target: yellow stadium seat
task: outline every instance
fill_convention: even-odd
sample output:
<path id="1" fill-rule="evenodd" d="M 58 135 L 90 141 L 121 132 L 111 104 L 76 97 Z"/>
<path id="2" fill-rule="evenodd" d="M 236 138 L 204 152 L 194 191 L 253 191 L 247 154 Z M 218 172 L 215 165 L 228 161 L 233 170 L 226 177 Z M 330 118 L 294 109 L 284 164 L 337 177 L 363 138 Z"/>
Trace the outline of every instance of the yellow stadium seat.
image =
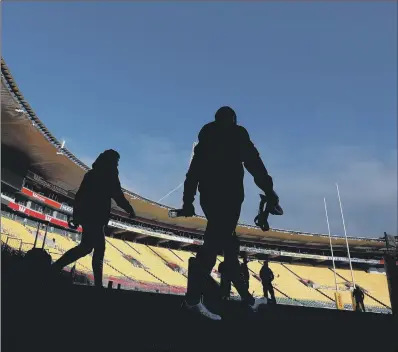
<path id="1" fill-rule="evenodd" d="M 313 281 L 315 283 L 324 286 L 329 286 L 331 289 L 320 289 L 318 290 L 328 297 L 330 302 L 331 301 L 335 302 L 334 292 L 336 291 L 333 271 L 326 267 L 316 267 L 308 265 L 292 264 L 285 264 L 288 268 L 304 279 Z M 342 298 L 344 304 L 352 304 L 351 296 L 351 292 L 347 291 L 343 281 L 337 275 L 336 277 L 337 285 Z M 328 301 L 326 298 L 325 301 Z"/>
<path id="2" fill-rule="evenodd" d="M 354 270 L 354 279 L 356 283 L 361 287 L 365 289 L 370 295 L 387 306 L 391 307 L 387 280 L 386 275 L 382 274 L 373 274 L 358 270 Z M 351 275 L 350 270 L 344 269 L 336 269 L 337 273 L 343 278 L 348 281 L 351 281 Z M 381 304 L 367 295 L 366 295 L 364 301 L 365 305 L 382 306 Z"/>
<path id="3" fill-rule="evenodd" d="M 326 301 L 326 298 L 322 294 L 311 288 L 301 283 L 297 277 L 287 269 L 280 263 L 270 262 L 269 265 L 270 269 L 273 271 L 275 278 L 273 282 L 276 297 L 285 296 L 278 291 L 282 292 L 286 295 L 291 298 L 299 300 L 307 300 Z M 249 266 L 258 276 L 262 266 L 259 261 L 249 262 Z"/>
<path id="4" fill-rule="evenodd" d="M 161 284 L 160 280 L 153 276 L 143 269 L 135 266 L 125 258 L 123 257 L 122 253 L 129 255 L 131 254 L 122 249 L 123 241 L 116 239 L 111 238 L 107 238 L 107 241 L 105 254 L 105 258 L 109 263 L 112 267 L 117 268 L 121 273 L 116 273 L 110 276 L 115 276 L 124 279 L 129 279 L 145 282 L 157 284 Z M 104 266 L 104 274 L 105 272 L 105 264 Z"/>
<path id="5" fill-rule="evenodd" d="M 13 220 L 6 217 L 1 217 L 2 226 L 9 234 L 9 238 L 7 243 L 10 247 L 14 249 L 19 250 L 21 246 L 21 243 L 24 244 L 23 248 L 25 251 L 31 249 L 34 243 L 34 237 L 24 225 L 18 222 Z"/>
<path id="6" fill-rule="evenodd" d="M 167 266 L 163 260 L 156 255 L 152 249 L 145 245 L 136 243 L 129 243 L 128 245 L 136 251 L 132 250 L 129 253 L 129 254 L 149 269 L 154 275 L 165 283 L 173 286 L 182 287 L 186 287 L 187 283 L 187 279 L 181 274 L 173 270 Z"/>
<path id="7" fill-rule="evenodd" d="M 196 255 L 192 252 L 145 245 L 107 237 L 103 271 L 104 277 L 111 277 L 133 283 L 137 281 L 161 286 L 165 284 L 177 287 L 186 287 L 189 258 Z M 329 268 L 300 264 L 284 264 L 277 262 L 270 262 L 269 265 L 275 276 L 273 283 L 276 297 L 288 297 L 298 300 L 308 300 L 326 302 L 334 302 L 335 283 L 333 271 Z M 368 294 L 365 298 L 365 305 L 391 307 L 386 275 L 382 274 L 373 274 L 358 270 L 354 270 L 355 282 L 363 288 Z M 37 227 L 26 226 L 17 221 L 1 216 L 2 231 L 0 239 L 14 249 L 26 251 L 33 247 Z M 78 244 L 65 236 L 56 233 L 48 232 L 45 248 L 50 254 L 53 260 L 56 260 L 64 253 Z M 263 291 L 261 282 L 253 276 L 258 276 L 262 266 L 262 262 L 255 260 L 249 262 L 250 282 L 249 291 L 256 296 L 263 296 Z M 351 272 L 346 269 L 336 269 L 337 284 L 343 299 L 343 304 L 352 304 L 351 292 L 347 290 L 345 283 L 351 281 Z M 76 266 L 78 271 L 92 275 L 92 253 L 78 260 Z M 315 289 L 300 282 L 300 278 L 305 280 L 309 280 L 324 287 Z M 173 270 L 165 263 L 173 263 L 184 269 L 182 273 Z M 145 268 L 135 267 L 128 257 L 133 258 L 142 264 Z M 217 271 L 219 263 L 225 259 L 218 255 L 215 267 Z M 42 238 L 38 238 L 37 246 L 42 247 Z M 220 284 L 220 279 L 214 275 L 215 280 Z M 233 293 L 237 294 L 236 289 L 232 286 Z M 40 234 L 44 236 L 44 231 L 40 229 Z M 68 266 L 72 267 L 74 263 Z"/>

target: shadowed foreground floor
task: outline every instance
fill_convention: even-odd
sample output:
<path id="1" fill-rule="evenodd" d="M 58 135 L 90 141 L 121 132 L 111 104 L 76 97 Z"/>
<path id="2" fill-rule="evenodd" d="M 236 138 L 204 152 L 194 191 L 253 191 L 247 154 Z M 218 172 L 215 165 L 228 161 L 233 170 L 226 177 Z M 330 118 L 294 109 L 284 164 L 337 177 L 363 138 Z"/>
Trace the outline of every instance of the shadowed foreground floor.
<path id="1" fill-rule="evenodd" d="M 224 311 L 225 321 L 214 322 L 191 316 L 180 309 L 182 297 L 175 296 L 106 289 L 99 291 L 92 287 L 62 285 L 55 288 L 35 288 L 18 286 L 17 290 L 10 290 L 10 285 L 2 280 L 2 351 L 108 351 L 267 351 L 351 351 L 398 352 L 398 345 L 396 335 L 398 331 L 396 323 L 391 315 L 364 314 L 323 309 L 269 305 L 256 315 L 247 313 L 238 302 L 229 302 Z"/>

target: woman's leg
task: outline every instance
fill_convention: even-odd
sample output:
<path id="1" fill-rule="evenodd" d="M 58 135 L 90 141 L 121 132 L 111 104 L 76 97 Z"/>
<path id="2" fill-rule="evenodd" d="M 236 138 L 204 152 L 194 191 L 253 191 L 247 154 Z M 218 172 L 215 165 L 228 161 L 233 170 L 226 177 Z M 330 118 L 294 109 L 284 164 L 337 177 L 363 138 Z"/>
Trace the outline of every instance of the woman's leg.
<path id="1" fill-rule="evenodd" d="M 103 287 L 103 262 L 105 251 L 105 226 L 101 224 L 97 231 L 98 231 L 94 246 L 94 251 L 92 259 L 92 265 L 94 277 L 94 282 L 96 287 Z"/>
<path id="2" fill-rule="evenodd" d="M 53 269 L 60 271 L 66 266 L 87 255 L 93 250 L 93 245 L 91 239 L 90 227 L 85 227 L 82 234 L 82 239 L 80 244 L 64 253 L 53 265 Z"/>

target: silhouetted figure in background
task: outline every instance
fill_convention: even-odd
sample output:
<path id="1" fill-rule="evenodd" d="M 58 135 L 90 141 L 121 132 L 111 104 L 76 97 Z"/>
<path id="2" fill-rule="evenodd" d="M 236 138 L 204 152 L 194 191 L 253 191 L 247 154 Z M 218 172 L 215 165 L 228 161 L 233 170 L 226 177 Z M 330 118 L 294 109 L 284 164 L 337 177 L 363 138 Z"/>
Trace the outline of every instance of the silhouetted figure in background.
<path id="1" fill-rule="evenodd" d="M 194 150 L 194 155 L 189 168 L 184 185 L 183 206 L 184 216 L 192 216 L 196 213 L 193 204 L 198 187 L 200 194 L 200 203 L 208 222 L 204 237 L 204 243 L 198 253 L 188 276 L 188 285 L 185 306 L 211 319 L 218 320 L 222 318 L 210 312 L 200 301 L 206 278 L 210 273 L 216 261 L 217 254 L 223 250 L 225 258 L 225 264 L 233 275 L 232 281 L 243 301 L 255 311 L 265 300 L 257 300 L 249 293 L 240 273 L 240 265 L 234 246 L 233 235 L 240 216 L 241 208 L 244 198 L 244 188 L 243 184 L 244 170 L 243 165 L 254 177 L 255 184 L 269 197 L 269 202 L 277 204 L 278 200 L 273 190 L 273 183 L 262 161 L 245 128 L 237 125 L 235 111 L 229 107 L 222 107 L 217 111 L 214 122 L 206 124 L 201 130 L 198 137 L 199 141 Z"/>
<path id="2" fill-rule="evenodd" d="M 128 213 L 131 217 L 135 217 L 135 213 L 133 208 L 125 197 L 122 191 L 118 175 L 118 164 L 120 156 L 115 150 L 105 150 L 96 160 L 92 165 L 92 169 L 86 173 L 75 198 L 73 213 L 73 222 L 82 225 L 83 230 L 81 243 L 68 251 L 53 264 L 53 268 L 59 271 L 66 266 L 82 257 L 86 256 L 94 250 L 92 262 L 95 286 L 102 287 L 103 260 L 105 251 L 105 232 L 109 219 L 111 207 L 111 199 L 113 198 L 117 204 Z"/>
<path id="3" fill-rule="evenodd" d="M 33 248 L 27 252 L 23 259 L 24 263 L 24 275 L 26 275 L 22 283 L 28 287 L 38 287 L 47 285 L 49 276 L 51 273 L 51 261 L 52 263 L 51 255 L 44 250 L 36 247 L 37 248 Z"/>
<path id="4" fill-rule="evenodd" d="M 364 303 L 364 298 L 365 296 L 363 290 L 359 287 L 361 286 L 356 285 L 355 289 L 353 291 L 353 295 L 355 299 L 356 303 L 356 311 L 359 311 L 366 312 L 365 306 Z"/>
<path id="5" fill-rule="evenodd" d="M 223 300 L 230 298 L 231 286 L 231 282 L 226 272 L 226 266 L 225 261 L 224 261 L 220 263 L 218 267 L 218 271 L 221 275 L 220 282 L 220 286 L 221 296 Z"/>
<path id="6" fill-rule="evenodd" d="M 247 254 L 245 251 L 243 254 L 243 262 L 241 265 L 241 273 L 243 277 L 247 290 L 249 290 L 249 285 L 250 275 L 248 267 L 248 263 Z"/>
<path id="7" fill-rule="evenodd" d="M 73 283 L 74 279 L 75 281 L 76 275 L 76 265 L 74 265 L 71 270 L 70 275 Z"/>
<path id="8" fill-rule="evenodd" d="M 262 281 L 264 297 L 268 299 L 268 293 L 269 291 L 271 298 L 272 303 L 276 303 L 275 295 L 273 287 L 272 282 L 274 279 L 274 275 L 271 269 L 269 268 L 268 261 L 264 261 L 264 263 L 260 271 L 259 275 Z"/>
<path id="9" fill-rule="evenodd" d="M 223 299 L 227 299 L 230 297 L 231 289 L 231 273 L 229 272 L 229 268 L 225 261 L 225 260 L 219 264 L 218 270 L 221 275 L 220 285 L 221 295 Z M 235 233 L 233 236 L 233 243 L 237 258 L 239 255 L 239 251 L 240 247 L 238 238 L 237 237 Z M 242 271 L 241 269 L 241 274 L 243 278 L 243 275 Z M 225 257 L 225 252 L 224 255 Z"/>

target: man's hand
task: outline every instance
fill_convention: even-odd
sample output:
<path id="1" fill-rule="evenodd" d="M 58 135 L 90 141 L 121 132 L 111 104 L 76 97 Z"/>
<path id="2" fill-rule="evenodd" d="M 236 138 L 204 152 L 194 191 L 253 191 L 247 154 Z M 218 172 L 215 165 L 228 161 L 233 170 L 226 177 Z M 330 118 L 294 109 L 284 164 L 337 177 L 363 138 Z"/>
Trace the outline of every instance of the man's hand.
<path id="1" fill-rule="evenodd" d="M 279 198 L 277 194 L 273 190 L 266 195 L 267 199 L 267 204 L 266 209 L 270 214 L 275 215 L 283 215 L 283 213 L 284 213 L 282 208 L 279 204 Z"/>
<path id="2" fill-rule="evenodd" d="M 272 191 L 266 194 L 267 199 L 267 203 L 271 206 L 275 206 L 279 204 L 279 198 L 275 191 L 273 189 Z"/>
<path id="3" fill-rule="evenodd" d="M 193 205 L 194 204 L 183 204 L 182 210 L 182 214 L 180 215 L 187 217 L 191 217 L 195 215 L 195 209 Z"/>

